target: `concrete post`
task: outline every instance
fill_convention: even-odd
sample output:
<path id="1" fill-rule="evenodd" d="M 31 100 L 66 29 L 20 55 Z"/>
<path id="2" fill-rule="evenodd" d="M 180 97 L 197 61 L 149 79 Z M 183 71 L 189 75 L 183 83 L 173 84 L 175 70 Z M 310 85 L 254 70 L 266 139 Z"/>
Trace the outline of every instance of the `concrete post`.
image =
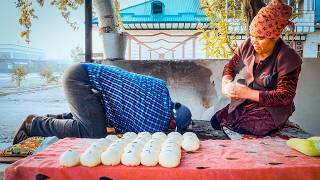
<path id="1" fill-rule="evenodd" d="M 120 30 L 113 0 L 93 0 L 93 4 L 97 13 L 99 20 L 99 26 L 100 30 L 99 30 L 101 38 L 102 38 L 104 54 L 104 58 L 106 59 L 115 60 L 120 59 L 124 59 L 125 55 L 126 46 L 127 42 L 127 38 L 125 34 L 120 33 Z"/>

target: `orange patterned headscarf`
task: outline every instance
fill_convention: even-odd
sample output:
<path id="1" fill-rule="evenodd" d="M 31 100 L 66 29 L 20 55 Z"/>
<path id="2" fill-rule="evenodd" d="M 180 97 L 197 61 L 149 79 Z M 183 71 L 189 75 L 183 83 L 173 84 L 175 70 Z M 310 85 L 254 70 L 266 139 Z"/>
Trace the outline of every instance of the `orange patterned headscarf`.
<path id="1" fill-rule="evenodd" d="M 283 30 L 287 25 L 291 26 L 291 29 L 295 25 L 290 21 L 289 20 L 292 14 L 292 8 L 288 5 L 284 4 L 281 0 L 272 0 L 272 2 L 265 7 L 261 8 L 250 24 L 250 35 L 260 37 L 271 38 L 275 38 L 279 37 Z"/>

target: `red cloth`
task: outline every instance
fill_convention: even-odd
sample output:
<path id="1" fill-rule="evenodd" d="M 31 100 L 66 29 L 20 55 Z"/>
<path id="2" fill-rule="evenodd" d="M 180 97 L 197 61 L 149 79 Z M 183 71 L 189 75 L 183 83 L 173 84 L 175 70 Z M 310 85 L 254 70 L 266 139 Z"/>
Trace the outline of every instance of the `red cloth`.
<path id="1" fill-rule="evenodd" d="M 213 140 L 201 141 L 201 147 L 196 153 L 189 153 L 183 152 L 182 156 L 181 163 L 177 168 L 164 168 L 158 165 L 155 167 L 145 167 L 141 165 L 136 167 L 127 167 L 123 165 L 113 166 L 115 167 L 102 165 L 92 168 L 85 167 L 80 165 L 75 167 L 69 168 L 63 167 L 59 165 L 59 156 L 67 149 L 72 148 L 76 150 L 80 153 L 84 151 L 93 140 L 91 139 L 76 139 L 66 138 L 59 141 L 51 146 L 42 153 L 20 160 L 10 165 L 5 171 L 5 180 L 26 179 L 35 179 L 36 174 L 42 174 L 53 179 L 98 179 L 102 177 L 107 177 L 113 179 L 212 179 L 277 179 L 288 179 L 292 180 L 297 179 L 320 179 L 320 157 L 309 157 L 289 148 L 283 140 L 267 139 L 245 140 Z"/>

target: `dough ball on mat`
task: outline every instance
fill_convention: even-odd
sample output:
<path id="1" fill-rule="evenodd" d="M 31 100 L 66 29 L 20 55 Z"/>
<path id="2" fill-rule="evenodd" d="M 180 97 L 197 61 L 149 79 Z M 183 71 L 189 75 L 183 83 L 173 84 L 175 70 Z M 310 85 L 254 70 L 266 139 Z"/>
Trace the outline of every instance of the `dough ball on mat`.
<path id="1" fill-rule="evenodd" d="M 183 134 L 183 138 L 190 137 L 190 136 L 195 138 L 196 137 L 198 136 L 194 133 L 192 132 L 186 132 Z"/>
<path id="2" fill-rule="evenodd" d="M 150 140 L 152 137 L 152 135 L 148 132 L 140 132 L 137 137 L 138 138 L 142 138 L 146 141 Z"/>
<path id="3" fill-rule="evenodd" d="M 108 139 L 114 141 L 115 141 L 119 139 L 116 135 L 109 135 L 105 137 L 107 138 L 105 139 Z"/>
<path id="4" fill-rule="evenodd" d="M 140 153 L 136 151 L 131 150 L 127 150 L 129 151 L 125 151 L 122 155 L 121 158 L 121 162 L 123 165 L 130 166 L 136 166 L 140 165 Z"/>
<path id="5" fill-rule="evenodd" d="M 121 152 L 115 149 L 108 149 L 108 150 L 102 153 L 101 156 L 101 160 L 102 164 L 106 165 L 113 166 L 120 164 L 121 154 Z"/>
<path id="6" fill-rule="evenodd" d="M 159 157 L 159 164 L 164 167 L 171 168 L 177 167 L 180 163 L 180 158 L 177 154 L 173 153 L 171 152 L 173 151 L 169 151 L 165 150 L 167 151 L 161 151 Z"/>
<path id="7" fill-rule="evenodd" d="M 110 140 L 105 138 L 100 138 L 102 139 L 98 139 L 97 143 L 105 147 L 105 149 L 112 144 L 113 141 Z"/>
<path id="8" fill-rule="evenodd" d="M 101 154 L 102 153 L 98 153 L 100 152 L 94 149 L 89 149 L 87 152 L 83 153 L 80 157 L 80 161 L 83 166 L 92 167 L 99 165 L 101 162 L 100 156 Z"/>
<path id="9" fill-rule="evenodd" d="M 187 137 L 189 138 L 185 138 L 182 143 L 182 148 L 186 151 L 195 151 L 199 149 L 200 145 L 200 144 L 199 140 L 196 139 L 192 137 Z"/>
<path id="10" fill-rule="evenodd" d="M 126 139 L 130 142 L 137 138 L 138 135 L 136 133 L 132 132 L 125 132 L 127 133 L 123 134 L 122 139 Z"/>
<path id="11" fill-rule="evenodd" d="M 167 139 L 167 135 L 165 133 L 161 132 L 157 132 L 152 134 L 152 139 L 160 139 L 162 142 Z"/>
<path id="12" fill-rule="evenodd" d="M 150 149 L 144 148 L 140 155 L 141 160 L 141 164 L 145 166 L 156 166 L 158 162 L 159 154 L 159 153 L 152 149 Z"/>
<path id="13" fill-rule="evenodd" d="M 60 165 L 67 167 L 72 167 L 78 165 L 80 162 L 80 157 L 78 153 L 74 150 L 70 150 L 72 149 L 66 151 L 60 155 L 60 160 L 59 158 Z"/>

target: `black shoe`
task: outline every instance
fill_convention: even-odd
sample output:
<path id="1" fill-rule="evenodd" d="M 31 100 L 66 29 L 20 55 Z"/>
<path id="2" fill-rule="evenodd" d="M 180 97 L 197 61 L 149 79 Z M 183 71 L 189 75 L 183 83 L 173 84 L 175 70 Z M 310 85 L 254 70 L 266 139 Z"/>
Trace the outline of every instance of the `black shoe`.
<path id="1" fill-rule="evenodd" d="M 13 144 L 15 144 L 19 143 L 24 140 L 30 137 L 31 137 L 30 131 L 32 122 L 35 117 L 35 115 L 28 115 L 26 119 L 23 122 L 19 129 L 15 135 L 13 140 Z"/>
<path id="2" fill-rule="evenodd" d="M 222 130 L 222 129 L 219 122 L 218 121 L 216 117 L 216 115 L 215 115 L 211 118 L 211 122 L 210 120 L 212 128 L 216 130 Z"/>

